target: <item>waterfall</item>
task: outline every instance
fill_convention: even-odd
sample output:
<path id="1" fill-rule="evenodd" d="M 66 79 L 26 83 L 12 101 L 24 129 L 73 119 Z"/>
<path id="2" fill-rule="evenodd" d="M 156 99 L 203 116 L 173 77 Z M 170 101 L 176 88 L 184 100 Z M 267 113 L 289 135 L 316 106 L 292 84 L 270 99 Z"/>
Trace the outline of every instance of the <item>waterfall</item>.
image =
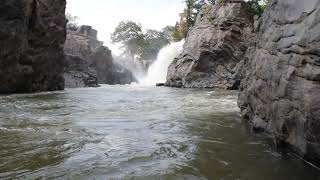
<path id="1" fill-rule="evenodd" d="M 174 43 L 172 43 L 166 46 L 160 50 L 156 61 L 149 67 L 148 71 L 147 76 L 138 81 L 140 82 L 139 83 L 143 85 L 156 85 L 156 83 L 163 83 L 166 81 L 167 71 L 170 64 L 176 56 L 180 54 L 183 48 L 184 40 L 182 40 L 182 41 Z"/>

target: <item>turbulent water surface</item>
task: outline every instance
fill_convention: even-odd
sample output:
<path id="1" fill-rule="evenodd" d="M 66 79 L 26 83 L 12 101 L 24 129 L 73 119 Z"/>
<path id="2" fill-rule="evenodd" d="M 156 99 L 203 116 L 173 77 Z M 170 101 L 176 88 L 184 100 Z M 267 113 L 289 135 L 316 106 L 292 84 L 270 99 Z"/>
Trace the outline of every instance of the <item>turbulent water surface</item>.
<path id="1" fill-rule="evenodd" d="M 13 95 L 0 97 L 0 178 L 19 179 L 51 178 L 70 179 L 214 179 L 244 179 L 290 179 L 294 180 L 305 179 L 317 179 L 319 174 L 300 160 L 274 152 L 266 139 L 250 135 L 240 123 L 236 101 L 236 92 L 146 87 L 132 86 L 104 86 L 100 88 L 88 88 L 46 93 Z"/>

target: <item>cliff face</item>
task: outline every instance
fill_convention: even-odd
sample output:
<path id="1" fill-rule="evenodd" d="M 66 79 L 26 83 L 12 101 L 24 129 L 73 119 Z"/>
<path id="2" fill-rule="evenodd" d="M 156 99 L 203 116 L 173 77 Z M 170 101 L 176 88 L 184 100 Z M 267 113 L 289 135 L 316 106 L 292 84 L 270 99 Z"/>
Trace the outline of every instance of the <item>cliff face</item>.
<path id="1" fill-rule="evenodd" d="M 66 34 L 66 25 L 65 12 L 66 0 L 7 0 L 0 3 L 0 22 L 1 26 L 0 31 L 0 75 L 1 79 L 0 88 L 0 93 L 15 93 L 54 90 L 60 90 L 64 88 L 64 80 L 62 75 L 63 67 L 63 46 Z"/>
<path id="2" fill-rule="evenodd" d="M 103 43 L 97 39 L 97 31 L 90 26 L 81 26 L 77 31 L 68 30 L 67 39 L 65 43 L 64 50 L 67 56 L 66 64 L 67 63 L 64 75 L 66 82 L 66 86 L 71 88 L 76 87 L 94 87 L 98 86 L 98 83 L 103 84 L 126 84 L 130 83 L 134 81 L 134 77 L 130 71 L 118 65 L 113 62 L 113 58 L 111 52 L 107 47 L 103 46 Z"/>
<path id="3" fill-rule="evenodd" d="M 285 142 L 293 147 L 302 155 L 306 155 L 307 158 L 320 159 L 320 61 L 320 0 L 314 0 L 303 1 L 293 0 L 274 0 L 263 15 L 256 45 L 248 51 L 247 56 L 249 60 L 246 65 L 247 73 L 242 85 L 239 100 L 239 104 L 242 113 L 252 127 L 257 130 L 263 130 L 272 134 L 278 139 Z"/>
<path id="4" fill-rule="evenodd" d="M 64 72 L 65 85 L 67 88 L 88 87 L 98 87 L 98 82 L 97 73 L 94 69 L 90 68 L 87 61 L 77 56 L 67 55 L 66 54 L 65 63 L 65 74 Z"/>
<path id="5" fill-rule="evenodd" d="M 212 88 L 216 87 L 226 89 L 238 89 L 241 78 L 238 71 L 240 66 L 239 62 L 244 58 L 246 51 L 254 36 L 253 27 L 253 15 L 249 14 L 247 8 L 247 4 L 243 3 L 221 3 L 213 6 L 209 6 L 203 9 L 199 15 L 196 23 L 187 36 L 183 51 L 172 63 L 169 67 L 166 85 L 175 87 L 198 88 Z"/>

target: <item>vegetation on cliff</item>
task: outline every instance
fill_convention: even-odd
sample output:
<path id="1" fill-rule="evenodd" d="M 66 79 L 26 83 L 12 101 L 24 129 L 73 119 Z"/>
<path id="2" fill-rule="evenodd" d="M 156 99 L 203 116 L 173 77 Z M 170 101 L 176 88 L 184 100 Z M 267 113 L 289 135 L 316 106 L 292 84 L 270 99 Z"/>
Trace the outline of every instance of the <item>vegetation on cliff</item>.
<path id="1" fill-rule="evenodd" d="M 171 32 L 172 28 L 166 27 L 161 31 L 154 30 L 148 29 L 144 33 L 141 24 L 131 21 L 123 21 L 118 24 L 115 30 L 112 34 L 111 39 L 113 43 L 121 43 L 123 51 L 123 55 L 133 58 L 137 57 L 139 59 L 155 59 L 157 55 L 161 48 L 170 43 L 171 39 L 172 41 Z"/>
<path id="2" fill-rule="evenodd" d="M 226 3 L 231 2 L 238 3 L 243 1 L 241 0 L 186 0 L 184 1 L 185 5 L 185 9 L 180 14 L 180 21 L 176 23 L 172 32 L 173 40 L 175 41 L 179 41 L 187 37 L 187 35 L 191 27 L 193 27 L 196 21 L 197 17 L 201 10 L 203 8 L 208 5 L 213 5 L 217 3 Z M 270 0 L 250 0 L 246 2 L 248 6 L 247 10 L 256 15 L 261 16 Z"/>

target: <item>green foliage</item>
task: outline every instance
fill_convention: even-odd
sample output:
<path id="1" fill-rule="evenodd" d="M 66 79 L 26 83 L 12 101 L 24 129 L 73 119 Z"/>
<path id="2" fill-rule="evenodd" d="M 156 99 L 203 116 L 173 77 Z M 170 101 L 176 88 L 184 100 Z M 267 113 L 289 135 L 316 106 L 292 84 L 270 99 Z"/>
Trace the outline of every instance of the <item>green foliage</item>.
<path id="1" fill-rule="evenodd" d="M 192 27 L 194 24 L 196 20 L 197 16 L 201 9 L 207 2 L 204 0 L 185 0 L 186 6 L 186 10 L 185 17 L 187 21 L 187 24 L 188 28 Z M 214 3 L 214 1 L 210 1 L 210 3 Z"/>
<path id="2" fill-rule="evenodd" d="M 136 23 L 132 21 L 121 21 L 114 31 L 111 36 L 112 43 L 120 43 L 123 45 L 124 53 L 129 56 L 133 57 L 142 53 L 142 50 L 145 45 L 144 38 L 141 25 Z"/>
<path id="3" fill-rule="evenodd" d="M 186 21 L 182 20 L 178 23 L 176 23 L 175 28 L 172 34 L 173 40 L 173 41 L 177 42 L 182 40 L 182 39 L 186 38 L 187 34 L 189 29 Z"/>
<path id="4" fill-rule="evenodd" d="M 175 26 L 167 26 L 163 28 L 162 32 L 164 33 L 164 37 L 168 40 L 169 40 L 169 42 L 175 41 L 174 40 L 174 39 L 173 35 L 175 30 Z"/>
<path id="5" fill-rule="evenodd" d="M 161 48 L 170 43 L 168 37 L 166 37 L 166 34 L 162 31 L 151 30 L 147 30 L 146 34 L 144 35 L 145 45 L 143 49 L 142 53 L 140 57 L 142 59 L 154 59 L 158 56 L 157 55 Z"/>
<path id="6" fill-rule="evenodd" d="M 164 28 L 163 31 L 149 30 L 144 34 L 142 30 L 142 26 L 132 21 L 121 21 L 114 31 L 111 36 L 112 43 L 121 43 L 124 50 L 124 54 L 133 58 L 137 56 L 141 59 L 155 59 L 157 55 L 161 48 L 169 43 L 172 38 L 172 34 L 173 28 L 169 26 Z"/>
<path id="7" fill-rule="evenodd" d="M 174 42 L 175 41 L 179 41 L 185 38 L 186 38 L 188 32 L 191 27 L 195 24 L 198 14 L 203 6 L 207 4 L 215 4 L 215 0 L 184 0 L 186 7 L 182 13 L 180 13 L 180 21 L 176 23 L 175 29 L 174 30 L 172 34 Z"/>
<path id="8" fill-rule="evenodd" d="M 265 10 L 267 6 L 271 1 L 272 0 L 250 0 L 248 1 L 249 7 L 249 9 L 247 9 L 256 15 L 261 16 L 262 14 Z"/>
<path id="9" fill-rule="evenodd" d="M 172 33 L 173 41 L 177 42 L 183 40 L 181 39 L 185 38 L 184 33 L 181 32 L 179 26 L 181 24 L 176 24 L 174 31 Z"/>
<path id="10" fill-rule="evenodd" d="M 180 13 L 180 21 L 176 23 L 176 25 L 174 31 L 172 31 L 173 40 L 175 41 L 179 41 L 187 36 L 187 34 L 190 28 L 195 24 L 198 14 L 203 6 L 207 4 L 211 4 L 213 5 L 217 3 L 225 3 L 231 0 L 184 0 L 186 7 L 182 13 Z M 252 13 L 260 16 L 264 11 L 267 6 L 267 4 L 272 0 L 250 0 L 248 1 L 247 2 L 247 9 Z M 213 21 L 213 19 L 209 17 L 208 18 L 209 21 Z"/>
<path id="11" fill-rule="evenodd" d="M 260 2 L 260 5 L 263 12 L 264 12 L 268 5 L 270 4 L 271 0 L 262 0 L 262 2 Z"/>

